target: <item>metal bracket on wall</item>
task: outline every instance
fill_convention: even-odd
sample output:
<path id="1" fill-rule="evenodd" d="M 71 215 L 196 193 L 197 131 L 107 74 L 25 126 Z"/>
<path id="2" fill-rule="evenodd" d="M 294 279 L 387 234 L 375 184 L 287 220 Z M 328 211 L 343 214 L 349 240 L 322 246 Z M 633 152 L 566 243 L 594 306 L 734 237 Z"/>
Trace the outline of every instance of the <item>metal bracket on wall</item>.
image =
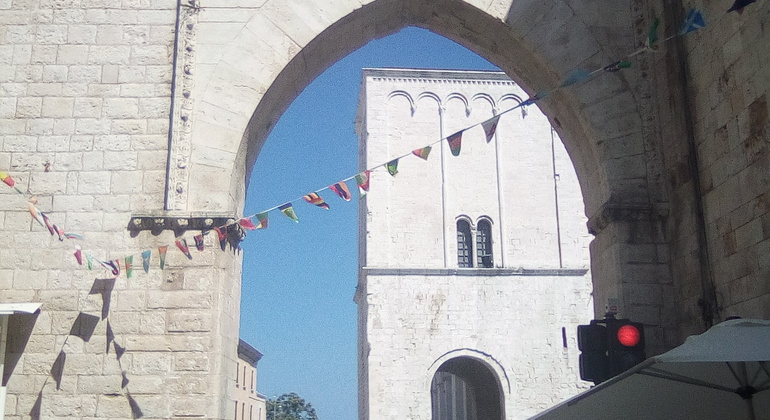
<path id="1" fill-rule="evenodd" d="M 235 223 L 236 219 L 229 217 L 179 217 L 157 216 L 132 216 L 128 224 L 127 229 L 133 238 L 143 231 L 150 231 L 151 234 L 156 236 L 165 230 L 173 230 L 176 237 L 183 234 L 187 231 L 207 231 L 217 227 L 228 225 L 237 226 Z"/>

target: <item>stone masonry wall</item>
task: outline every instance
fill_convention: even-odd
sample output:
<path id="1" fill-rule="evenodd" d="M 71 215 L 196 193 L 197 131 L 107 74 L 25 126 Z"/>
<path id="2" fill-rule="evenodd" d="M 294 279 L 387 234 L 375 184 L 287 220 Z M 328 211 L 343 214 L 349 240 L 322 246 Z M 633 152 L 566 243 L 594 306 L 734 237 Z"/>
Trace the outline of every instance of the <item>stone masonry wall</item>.
<path id="1" fill-rule="evenodd" d="M 208 238 L 208 250 L 188 261 L 174 246 L 174 236 L 169 230 L 156 237 L 145 231 L 133 239 L 126 230 L 133 214 L 162 214 L 165 196 L 171 78 L 176 9 L 174 1 L 123 1 L 0 1 L 0 170 L 11 173 L 19 189 L 38 198 L 37 207 L 67 232 L 81 233 L 86 239 L 60 242 L 29 217 L 26 198 L 9 188 L 0 188 L 0 230 L 5 238 L 0 245 L 0 302 L 42 302 L 39 316 L 12 316 L 8 353 L 13 365 L 6 365 L 7 387 L 6 418 L 132 418 L 141 411 L 145 419 L 191 416 L 223 419 L 227 394 L 219 392 L 234 361 L 237 336 L 231 328 L 238 323 L 240 258 L 214 251 L 216 244 Z M 76 265 L 74 242 L 98 259 L 119 259 L 134 253 L 134 274 L 129 280 L 124 273 L 113 281 L 108 270 L 89 271 Z M 143 273 L 139 254 L 146 249 L 154 250 L 150 274 Z M 164 272 L 158 268 L 157 246 L 171 244 Z M 108 340 L 107 324 L 125 353 L 118 359 Z"/>

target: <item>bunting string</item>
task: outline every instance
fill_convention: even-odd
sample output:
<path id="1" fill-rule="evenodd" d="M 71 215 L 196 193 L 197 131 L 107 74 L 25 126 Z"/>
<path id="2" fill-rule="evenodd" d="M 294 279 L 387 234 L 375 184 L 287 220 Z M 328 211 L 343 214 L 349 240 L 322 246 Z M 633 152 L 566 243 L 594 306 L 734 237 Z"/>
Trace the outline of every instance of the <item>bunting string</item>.
<path id="1" fill-rule="evenodd" d="M 363 198 L 370 189 L 370 173 L 383 167 L 392 176 L 397 176 L 399 160 L 411 156 L 427 161 L 433 146 L 446 140 L 452 156 L 460 156 L 463 133 L 479 125 L 483 129 L 486 142 L 490 143 L 495 135 L 500 117 L 517 109 L 532 105 L 559 90 L 585 82 L 603 74 L 614 73 L 631 67 L 632 63 L 631 59 L 640 54 L 659 51 L 660 46 L 676 37 L 685 35 L 705 27 L 706 23 L 700 10 L 691 8 L 677 33 L 659 41 L 658 33 L 660 21 L 657 17 L 650 27 L 642 47 L 620 59 L 592 70 L 577 69 L 566 75 L 558 86 L 546 91 L 539 91 L 511 108 L 498 112 L 490 118 L 467 127 L 450 135 L 369 168 L 335 183 L 284 203 L 241 218 L 210 230 L 201 232 L 193 238 L 197 252 L 204 252 L 204 236 L 214 232 L 221 248 L 225 252 L 228 242 L 228 231 L 235 225 L 243 232 L 250 230 L 267 229 L 269 213 L 278 210 L 293 222 L 300 222 L 292 204 L 303 201 L 329 211 L 330 206 L 319 194 L 329 189 L 345 201 L 350 201 L 352 197 L 347 183 L 353 180 L 358 188 L 359 197 Z M 133 254 L 117 259 L 104 261 L 94 257 L 91 253 L 84 251 L 79 243 L 74 243 L 74 255 L 78 265 L 91 270 L 95 268 L 94 262 L 118 277 L 123 271 L 129 279 L 133 274 Z M 34 197 L 28 197 L 28 210 L 32 218 L 61 241 L 69 240 L 84 241 L 83 235 L 64 231 L 51 221 L 47 214 L 42 212 L 36 206 L 38 200 Z M 144 272 L 149 273 L 152 254 L 157 252 L 160 270 L 164 269 L 169 245 L 161 245 L 156 251 L 144 250 L 136 254 L 140 255 Z M 181 236 L 175 239 L 176 248 L 189 259 L 193 259 L 187 239 Z M 0 180 L 23 196 L 28 196 L 18 188 L 14 179 L 8 173 L 0 171 Z M 744 8 L 757 0 L 737 0 L 728 11 L 742 13 Z"/>

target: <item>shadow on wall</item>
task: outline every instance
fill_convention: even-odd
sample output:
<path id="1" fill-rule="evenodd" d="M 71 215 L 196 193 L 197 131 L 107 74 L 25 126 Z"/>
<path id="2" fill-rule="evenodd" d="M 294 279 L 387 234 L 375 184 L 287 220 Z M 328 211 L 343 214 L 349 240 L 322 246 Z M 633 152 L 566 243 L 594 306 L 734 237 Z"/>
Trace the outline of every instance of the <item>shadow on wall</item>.
<path id="1" fill-rule="evenodd" d="M 114 353 L 121 370 L 121 388 L 125 393 L 132 418 L 137 419 L 144 415 L 139 405 L 128 390 L 129 380 L 120 360 L 127 349 L 115 342 L 115 336 L 109 318 L 109 310 L 115 278 L 108 279 L 95 279 L 89 294 L 101 294 L 103 303 L 100 316 L 79 312 L 70 329 L 69 333 L 62 344 L 60 352 L 51 367 L 49 375 L 43 384 L 29 413 L 32 420 L 40 420 L 45 388 L 49 379 L 53 379 L 56 391 L 60 390 L 65 371 L 67 355 L 64 349 L 69 339 L 74 336 L 86 343 L 90 341 L 100 321 L 106 321 L 106 354 L 110 354 L 110 347 L 114 347 Z M 14 332 L 8 336 L 5 369 L 3 373 L 2 384 L 6 386 L 21 356 L 25 350 L 38 316 L 37 314 L 21 314 L 10 317 L 9 321 L 8 330 Z"/>

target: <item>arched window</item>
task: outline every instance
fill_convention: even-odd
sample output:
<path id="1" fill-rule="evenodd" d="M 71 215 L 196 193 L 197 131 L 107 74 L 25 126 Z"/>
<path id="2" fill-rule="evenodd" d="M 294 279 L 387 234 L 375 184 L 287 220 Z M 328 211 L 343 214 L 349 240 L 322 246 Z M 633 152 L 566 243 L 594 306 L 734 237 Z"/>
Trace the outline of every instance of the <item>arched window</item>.
<path id="1" fill-rule="evenodd" d="M 470 223 L 466 220 L 457 220 L 457 242 L 458 264 L 458 268 L 466 268 L 473 267 L 473 259 L 472 238 L 471 234 Z"/>
<path id="2" fill-rule="evenodd" d="M 493 268 L 494 264 L 492 251 L 491 224 L 488 220 L 483 219 L 478 222 L 476 238 L 477 256 L 477 267 Z"/>
<path id="3" fill-rule="evenodd" d="M 445 362 L 435 374 L 431 383 L 431 392 L 432 420 L 502 420 L 503 414 L 502 399 L 498 382 L 494 373 L 482 363 L 472 358 L 466 357 L 459 357 Z"/>

